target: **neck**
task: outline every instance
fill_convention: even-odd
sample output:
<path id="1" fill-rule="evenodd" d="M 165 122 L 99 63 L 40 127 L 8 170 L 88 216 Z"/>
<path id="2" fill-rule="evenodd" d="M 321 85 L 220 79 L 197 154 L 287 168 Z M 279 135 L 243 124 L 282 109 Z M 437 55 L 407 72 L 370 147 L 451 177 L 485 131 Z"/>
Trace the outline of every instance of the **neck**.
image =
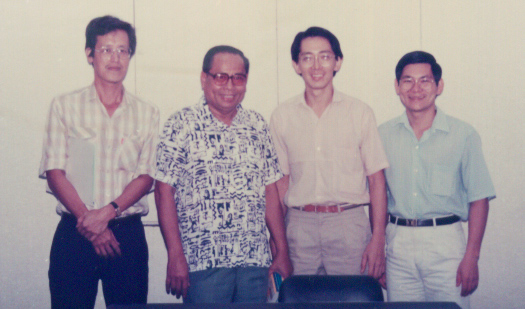
<path id="1" fill-rule="evenodd" d="M 230 111 L 222 111 L 216 110 L 212 108 L 211 109 L 209 105 L 208 106 L 212 115 L 220 121 L 224 123 L 228 126 L 230 126 L 233 120 L 237 113 L 237 108 L 234 109 Z"/>
<path id="2" fill-rule="evenodd" d="M 327 107 L 332 101 L 334 90 L 332 85 L 329 86 L 323 89 L 306 89 L 305 94 L 305 98 L 306 104 L 312 108 L 319 118 Z"/>
<path id="3" fill-rule="evenodd" d="M 425 131 L 429 129 L 432 125 L 437 111 L 435 107 L 425 111 L 416 112 L 412 111 L 406 111 L 410 126 L 411 126 L 415 134 L 417 139 L 419 140 Z"/>
<path id="4" fill-rule="evenodd" d="M 95 80 L 95 86 L 99 99 L 106 109 L 110 117 L 120 104 L 122 101 L 124 89 L 122 83 L 115 83 L 117 84 L 102 82 Z"/>

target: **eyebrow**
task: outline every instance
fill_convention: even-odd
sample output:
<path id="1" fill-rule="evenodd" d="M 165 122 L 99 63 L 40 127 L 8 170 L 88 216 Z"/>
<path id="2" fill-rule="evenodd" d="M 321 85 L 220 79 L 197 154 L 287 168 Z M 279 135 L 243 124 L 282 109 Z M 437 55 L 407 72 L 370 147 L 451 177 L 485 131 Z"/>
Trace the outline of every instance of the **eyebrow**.
<path id="1" fill-rule="evenodd" d="M 404 79 L 411 78 L 415 79 L 417 77 L 415 77 L 408 75 L 404 75 L 400 77 L 400 79 Z M 417 79 L 426 78 L 433 78 L 431 79 L 435 78 L 431 75 L 425 75 L 421 76 Z"/>
<path id="2" fill-rule="evenodd" d="M 335 53 L 329 50 L 324 50 L 317 53 L 319 54 L 326 53 L 330 53 L 334 54 Z M 314 52 L 301 52 L 300 55 L 309 54 L 314 54 Z"/>

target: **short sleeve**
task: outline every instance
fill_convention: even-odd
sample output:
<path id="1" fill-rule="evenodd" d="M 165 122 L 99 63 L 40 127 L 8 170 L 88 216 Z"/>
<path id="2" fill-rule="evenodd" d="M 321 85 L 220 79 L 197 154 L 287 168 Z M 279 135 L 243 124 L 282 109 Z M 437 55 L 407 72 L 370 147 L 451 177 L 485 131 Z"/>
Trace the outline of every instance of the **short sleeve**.
<path id="1" fill-rule="evenodd" d="M 377 127 L 376 121 L 373 113 L 370 109 L 366 109 L 362 121 L 362 139 L 360 147 L 361 149 L 361 155 L 365 168 L 365 172 L 367 176 L 371 175 L 385 168 L 389 167 L 388 161 L 384 149 Z"/>
<path id="2" fill-rule="evenodd" d="M 270 121 L 270 131 L 275 147 L 276 152 L 282 172 L 287 175 L 290 175 L 289 163 L 286 145 L 283 140 L 282 129 L 282 123 L 280 120 L 281 118 L 279 112 L 279 108 L 273 112 Z"/>
<path id="3" fill-rule="evenodd" d="M 464 152 L 462 156 L 462 173 L 463 185 L 466 191 L 468 203 L 486 198 L 490 200 L 496 197 L 495 191 L 482 151 L 481 138 L 477 132 L 473 131 L 467 138 Z"/>
<path id="4" fill-rule="evenodd" d="M 268 185 L 277 181 L 283 177 L 276 150 L 273 140 L 266 122 L 264 121 L 262 131 L 262 137 L 264 142 L 265 152 L 265 179 L 266 177 L 265 185 Z"/>
<path id="5" fill-rule="evenodd" d="M 46 123 L 43 144 L 42 156 L 40 164 L 39 173 L 39 178 L 46 178 L 46 171 L 54 169 L 59 169 L 66 170 L 67 130 L 65 123 L 63 106 L 62 106 L 56 97 L 51 103 L 51 104 Z"/>
<path id="6" fill-rule="evenodd" d="M 173 115 L 166 121 L 159 139 L 159 143 L 157 147 L 156 162 L 156 169 L 154 178 L 159 181 L 169 184 L 175 188 L 183 177 L 184 177 L 185 169 L 188 159 L 188 146 L 186 140 L 186 131 L 183 119 L 183 114 L 179 112 Z"/>

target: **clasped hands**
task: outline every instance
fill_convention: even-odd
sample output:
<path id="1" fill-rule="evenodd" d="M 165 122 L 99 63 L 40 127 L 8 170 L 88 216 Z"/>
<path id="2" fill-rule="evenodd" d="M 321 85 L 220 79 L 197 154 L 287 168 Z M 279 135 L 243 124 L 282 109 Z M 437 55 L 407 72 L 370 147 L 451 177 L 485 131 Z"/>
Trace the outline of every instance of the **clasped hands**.
<path id="1" fill-rule="evenodd" d="M 91 242 L 97 254 L 98 255 L 106 258 L 121 255 L 120 244 L 116 239 L 111 229 L 108 228 L 108 223 L 114 216 L 114 211 L 111 205 L 109 205 L 109 209 L 107 206 L 103 208 L 87 211 L 82 216 L 77 219 L 77 224 L 76 228 L 81 235 Z"/>

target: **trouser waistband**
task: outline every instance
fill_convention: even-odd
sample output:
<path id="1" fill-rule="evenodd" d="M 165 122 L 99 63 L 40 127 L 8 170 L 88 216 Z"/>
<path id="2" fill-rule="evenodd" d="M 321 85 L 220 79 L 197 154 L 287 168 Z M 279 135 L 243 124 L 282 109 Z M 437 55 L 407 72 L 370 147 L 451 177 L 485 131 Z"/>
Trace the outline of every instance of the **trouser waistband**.
<path id="1" fill-rule="evenodd" d="M 390 223 L 402 226 L 418 227 L 431 226 L 449 225 L 460 221 L 460 217 L 456 215 L 451 215 L 449 216 L 430 219 L 407 219 L 390 215 L 389 221 Z"/>
<path id="2" fill-rule="evenodd" d="M 316 205 L 294 206 L 289 208 L 307 212 L 326 213 L 339 213 L 344 211 L 362 206 L 370 205 L 368 204 L 370 203 L 357 204 L 353 204 L 345 203 L 347 204 L 331 205 L 327 206 L 323 205 Z"/>
<path id="3" fill-rule="evenodd" d="M 139 222 L 141 221 L 141 215 L 139 214 L 135 214 L 127 216 L 121 218 L 117 218 L 113 219 L 108 222 L 108 227 L 112 227 L 118 225 L 122 225 Z M 77 218 L 74 215 L 67 213 L 62 213 L 62 220 L 64 220 L 75 224 L 75 226 L 77 222 Z"/>

